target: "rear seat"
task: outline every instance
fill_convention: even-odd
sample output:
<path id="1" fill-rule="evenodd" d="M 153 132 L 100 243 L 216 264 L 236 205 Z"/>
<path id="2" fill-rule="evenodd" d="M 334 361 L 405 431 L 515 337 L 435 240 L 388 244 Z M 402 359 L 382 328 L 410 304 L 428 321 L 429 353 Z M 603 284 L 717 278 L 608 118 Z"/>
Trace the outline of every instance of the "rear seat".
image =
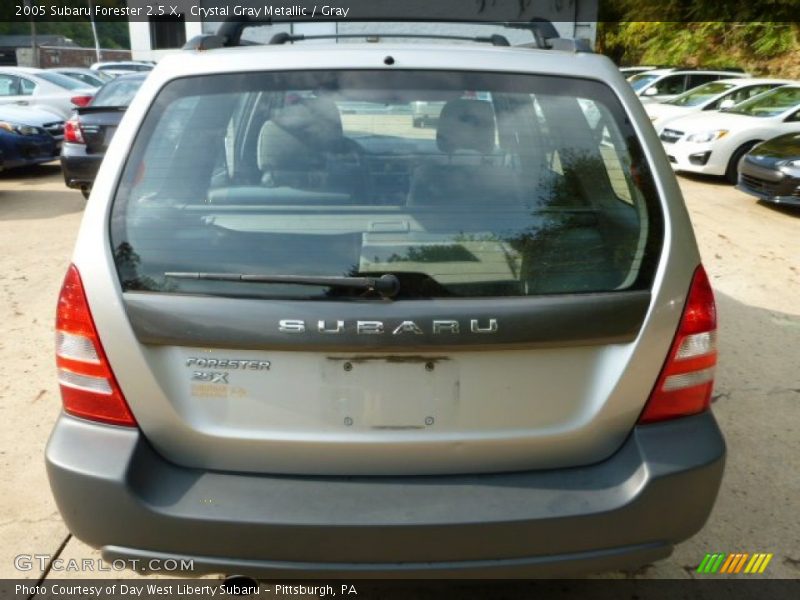
<path id="1" fill-rule="evenodd" d="M 364 194 L 365 176 L 355 143 L 344 137 L 340 113 L 335 103 L 326 97 L 302 98 L 296 103 L 275 110 L 272 118 L 264 123 L 259 134 L 257 149 L 257 163 L 262 175 L 262 186 L 241 186 L 211 191 L 210 202 L 217 204 L 318 204 L 322 203 L 343 204 L 353 203 Z"/>
<path id="2" fill-rule="evenodd" d="M 408 199 L 409 206 L 436 207 L 451 205 L 455 208 L 462 206 L 477 205 L 488 207 L 504 204 L 521 205 L 521 192 L 517 172 L 512 168 L 503 165 L 504 161 L 496 146 L 496 130 L 493 107 L 489 102 L 474 100 L 458 99 L 449 101 L 443 108 L 439 118 L 436 141 L 438 149 L 446 156 L 446 160 L 417 167 L 412 174 Z"/>

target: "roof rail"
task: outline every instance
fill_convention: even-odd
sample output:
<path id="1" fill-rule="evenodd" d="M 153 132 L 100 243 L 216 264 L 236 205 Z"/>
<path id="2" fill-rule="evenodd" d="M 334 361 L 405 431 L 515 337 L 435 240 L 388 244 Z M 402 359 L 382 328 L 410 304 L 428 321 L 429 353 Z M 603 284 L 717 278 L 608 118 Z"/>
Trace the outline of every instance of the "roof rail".
<path id="1" fill-rule="evenodd" d="M 375 33 L 312 35 L 291 34 L 283 32 L 274 35 L 269 42 L 270 46 L 315 39 L 367 38 L 370 42 L 382 38 L 405 38 L 458 40 L 488 43 L 497 46 L 511 46 L 506 37 L 498 34 L 474 37 L 450 35 L 402 33 Z M 222 23 L 216 34 L 203 34 L 190 39 L 182 48 L 186 50 L 204 50 L 253 44 L 242 40 L 242 34 L 246 28 L 273 24 L 272 18 L 258 18 L 236 17 L 228 19 Z M 593 52 L 587 40 L 564 38 L 560 37 L 557 30 L 549 20 L 534 17 L 530 22 L 511 22 L 499 23 L 504 27 L 530 31 L 534 42 L 518 46 L 574 52 Z"/>
<path id="2" fill-rule="evenodd" d="M 388 33 L 333 34 L 316 35 L 291 34 L 284 32 L 273 35 L 269 42 L 270 45 L 281 45 L 300 41 L 322 39 L 352 39 L 365 38 L 369 41 L 376 42 L 381 38 L 391 39 L 396 38 L 453 40 L 472 41 L 480 43 L 487 43 L 497 46 L 510 46 L 508 39 L 501 35 L 497 34 L 489 36 L 478 36 L 474 37 L 464 36 L 432 34 Z"/>
<path id="3" fill-rule="evenodd" d="M 215 34 L 202 34 L 194 37 L 187 41 L 182 47 L 183 50 L 208 50 L 217 48 L 221 48 L 225 46 L 224 39 Z"/>
<path id="4" fill-rule="evenodd" d="M 544 49 L 550 49 L 569 52 L 586 52 L 591 53 L 592 49 L 588 41 L 583 39 L 564 38 L 560 36 L 553 23 L 546 19 L 539 18 L 535 18 L 528 22 L 516 22 L 504 23 L 504 27 L 511 28 L 522 29 L 530 31 L 534 39 L 532 43 L 521 44 L 518 46 Z"/>

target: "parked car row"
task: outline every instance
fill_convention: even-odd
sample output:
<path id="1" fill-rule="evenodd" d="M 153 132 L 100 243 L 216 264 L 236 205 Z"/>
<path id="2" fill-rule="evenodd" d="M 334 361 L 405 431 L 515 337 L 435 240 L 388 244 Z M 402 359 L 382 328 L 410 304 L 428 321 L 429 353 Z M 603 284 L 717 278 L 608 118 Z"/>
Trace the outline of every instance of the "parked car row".
<path id="1" fill-rule="evenodd" d="M 152 70 L 152 64 L 133 61 L 97 63 L 90 68 L 69 67 L 46 69 L 19 67 L 0 67 L 0 152 L 2 156 L 2 170 L 32 165 L 57 159 L 61 153 L 65 123 L 78 110 L 88 107 L 100 90 L 104 89 L 107 84 L 115 82 L 117 77 L 134 77 L 137 83 L 123 83 L 115 88 L 116 102 L 121 102 L 119 89 L 128 89 L 134 84 L 134 93 L 148 71 Z M 83 180 L 75 186 L 86 189 Z"/>
<path id="2" fill-rule="evenodd" d="M 680 171 L 711 175 L 724 176 L 732 183 L 737 183 L 739 160 L 758 143 L 786 133 L 800 132 L 800 84 L 782 86 L 720 111 L 694 113 L 674 120 L 658 132 L 663 143 L 669 159 L 676 171 Z"/>
<path id="3" fill-rule="evenodd" d="M 674 170 L 705 175 L 721 176 L 744 192 L 769 202 L 800 206 L 800 82 L 784 79 L 754 78 L 745 73 L 728 71 L 728 78 L 717 78 L 670 98 L 669 92 L 679 89 L 680 80 L 687 84 L 692 76 L 716 77 L 720 71 L 661 68 L 641 66 L 621 69 L 644 104 Z"/>

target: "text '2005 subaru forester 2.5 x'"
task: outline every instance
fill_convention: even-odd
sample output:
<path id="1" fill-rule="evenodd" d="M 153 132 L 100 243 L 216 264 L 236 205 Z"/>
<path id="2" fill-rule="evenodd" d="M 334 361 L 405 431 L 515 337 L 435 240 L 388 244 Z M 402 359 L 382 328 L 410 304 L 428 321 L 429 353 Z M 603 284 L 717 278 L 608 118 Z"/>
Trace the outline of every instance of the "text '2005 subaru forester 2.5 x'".
<path id="1" fill-rule="evenodd" d="M 271 45 L 189 51 L 165 58 L 149 76 L 119 126 L 93 188 L 57 308 L 57 366 L 64 407 L 46 451 L 51 488 L 70 531 L 111 559 L 192 559 L 195 573 L 218 572 L 264 577 L 393 576 L 556 576 L 636 566 L 664 557 L 704 525 L 720 486 L 726 446 L 709 408 L 716 356 L 715 304 L 675 177 L 645 112 L 614 64 L 570 42 L 538 34 L 539 49 L 486 44 L 304 43 L 283 33 Z M 414 127 L 411 108 L 418 101 L 441 107 L 434 127 Z M 234 47 L 241 29 L 227 23 L 227 31 L 200 44 Z"/>

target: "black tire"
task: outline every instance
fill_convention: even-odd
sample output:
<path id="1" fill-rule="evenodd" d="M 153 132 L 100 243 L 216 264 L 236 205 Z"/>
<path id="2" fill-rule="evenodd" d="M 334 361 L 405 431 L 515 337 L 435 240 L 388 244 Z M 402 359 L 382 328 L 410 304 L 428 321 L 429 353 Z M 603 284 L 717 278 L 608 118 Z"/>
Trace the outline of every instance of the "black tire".
<path id="1" fill-rule="evenodd" d="M 740 146 L 733 154 L 729 162 L 724 176 L 727 182 L 733 185 L 736 185 L 738 181 L 738 165 L 742 157 L 759 142 L 757 141 L 751 141 Z"/>
<path id="2" fill-rule="evenodd" d="M 84 198 L 88 200 L 91 190 L 90 188 L 86 186 L 82 186 L 80 189 L 81 193 L 82 194 Z"/>

